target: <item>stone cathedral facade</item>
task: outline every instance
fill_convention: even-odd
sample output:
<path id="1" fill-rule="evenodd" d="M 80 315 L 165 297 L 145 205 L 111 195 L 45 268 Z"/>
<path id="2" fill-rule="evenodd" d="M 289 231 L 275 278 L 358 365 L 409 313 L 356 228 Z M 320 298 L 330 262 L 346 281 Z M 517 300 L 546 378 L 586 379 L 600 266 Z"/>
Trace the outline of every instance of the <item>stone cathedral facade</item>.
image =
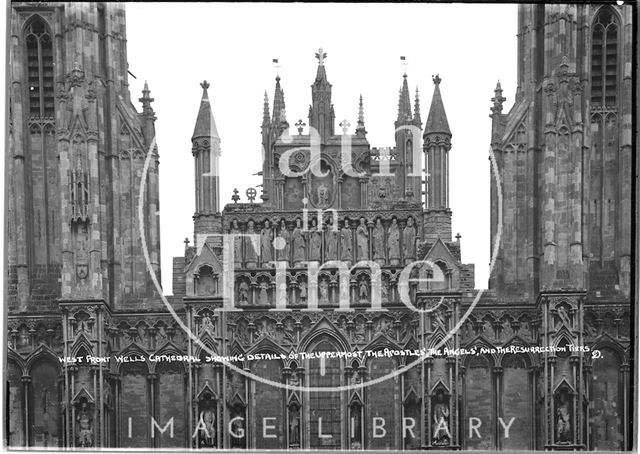
<path id="1" fill-rule="evenodd" d="M 15 2 L 11 4 L 7 172 L 7 322 L 5 439 L 10 447 L 106 447 L 224 449 L 448 449 L 629 450 L 633 374 L 630 362 L 632 263 L 631 235 L 632 113 L 632 6 L 522 4 L 518 8 L 518 84 L 512 109 L 503 113 L 504 95 L 499 83 L 491 100 L 491 243 L 502 236 L 487 292 L 476 292 L 473 265 L 461 263 L 461 237 L 452 237 L 449 198 L 449 153 L 455 150 L 437 75 L 426 120 L 423 124 L 418 93 L 411 95 L 406 73 L 400 82 L 394 148 L 376 148 L 368 142 L 363 98 L 354 94 L 354 133 L 346 120 L 337 124 L 331 99 L 330 60 L 320 48 L 307 121 L 287 119 L 283 82 L 278 76 L 271 102 L 265 93 L 262 127 L 262 195 L 248 191 L 249 202 L 221 205 L 219 190 L 221 140 L 205 82 L 191 142 L 196 184 L 193 242 L 185 241 L 184 255 L 173 259 L 173 295 L 164 297 L 153 282 L 160 277 L 158 150 L 155 141 L 155 114 L 147 85 L 136 103 L 129 93 L 124 6 L 114 3 Z M 414 357 L 412 353 L 438 348 L 446 353 Z M 227 357 L 232 367 L 210 358 Z"/>

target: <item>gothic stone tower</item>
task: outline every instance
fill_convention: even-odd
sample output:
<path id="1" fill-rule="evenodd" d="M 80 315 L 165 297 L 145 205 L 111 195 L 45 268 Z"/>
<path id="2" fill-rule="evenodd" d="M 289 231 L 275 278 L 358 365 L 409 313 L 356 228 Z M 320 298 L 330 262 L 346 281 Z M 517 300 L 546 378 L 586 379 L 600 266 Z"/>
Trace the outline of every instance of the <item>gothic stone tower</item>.
<path id="1" fill-rule="evenodd" d="M 506 114 L 502 112 L 503 92 L 498 82 L 493 100 L 491 145 L 502 181 L 502 215 L 499 219 L 497 187 L 493 180 L 491 214 L 492 242 L 502 222 L 502 243 L 490 284 L 496 299 L 495 303 L 535 308 L 534 337 L 541 346 L 587 345 L 601 352 L 602 358 L 578 352 L 544 353 L 536 366 L 528 364 L 539 381 L 533 398 L 537 449 L 630 449 L 626 421 L 631 417 L 628 406 L 630 319 L 631 223 L 631 167 L 632 6 L 588 4 L 572 5 L 539 5 L 520 5 L 518 11 L 518 83 L 514 107 Z"/>
<path id="2" fill-rule="evenodd" d="M 151 267 L 159 277 L 160 266 L 158 178 L 158 156 L 155 141 L 153 102 L 146 84 L 141 98 L 142 112 L 138 114 L 129 95 L 124 6 L 112 3 L 12 2 L 10 7 L 9 146 L 6 155 L 8 185 L 8 232 L 9 388 L 9 443 L 16 446 L 104 446 L 109 444 L 112 404 L 108 374 L 104 365 L 60 364 L 59 356 L 106 355 L 111 312 L 151 309 L 156 302 L 140 240 L 140 221 L 143 225 Z M 139 194 L 145 159 L 150 158 L 143 193 Z M 138 216 L 138 205 L 142 202 L 142 217 Z"/>
<path id="3" fill-rule="evenodd" d="M 416 357 L 334 358 L 304 358 L 309 353 L 396 350 L 439 347 L 458 348 L 460 340 L 457 334 L 446 340 L 447 332 L 457 323 L 464 294 L 473 291 L 473 266 L 460 263 L 460 240 L 451 241 L 447 156 L 451 136 L 439 86 L 437 78 L 427 128 L 422 132 L 418 97 L 411 110 L 407 76 L 402 77 L 394 149 L 371 148 L 367 138 L 363 99 L 360 95 L 352 134 L 348 120 L 336 121 L 324 51 L 319 50 L 316 77 L 312 85 L 307 134 L 302 118 L 291 127 L 287 119 L 282 79 L 277 76 L 272 106 L 266 94 L 262 108 L 263 176 L 262 202 L 239 203 L 237 193 L 218 215 L 206 206 L 217 206 L 218 194 L 214 179 L 204 180 L 203 168 L 215 167 L 220 141 L 211 110 L 215 103 L 204 88 L 193 141 L 196 176 L 195 246 L 186 245 L 184 257 L 174 258 L 174 304 L 184 304 L 188 324 L 196 336 L 187 340 L 190 354 L 203 358 L 210 353 L 234 357 L 234 366 L 255 376 L 248 377 L 220 364 L 203 364 L 189 369 L 188 432 L 195 436 L 190 445 L 197 448 L 350 449 L 455 449 L 461 447 L 459 358 L 435 357 L 381 383 L 362 388 L 361 383 L 389 375 Z M 427 189 L 434 211 L 422 210 L 422 153 L 430 158 L 434 177 Z M 235 260 L 225 267 L 216 234 L 255 234 L 259 244 L 247 237 L 235 239 L 229 246 Z M 415 268 L 411 276 L 423 280 L 403 287 L 402 269 L 419 259 L 429 260 L 433 268 Z M 254 377 L 282 384 L 316 387 L 347 386 L 348 390 L 323 392 L 279 388 Z M 214 437 L 201 429 L 197 421 L 202 414 L 218 422 Z M 412 311 L 401 302 L 403 297 L 416 306 L 435 309 L 428 314 Z M 318 172 L 312 172 L 311 147 L 314 143 L 319 153 Z M 243 437 L 225 429 L 241 421 Z M 251 355 L 274 354 L 272 359 L 249 360 Z M 213 159 L 210 164 L 201 162 L 210 146 Z M 338 272 L 337 261 L 345 265 L 347 278 Z M 432 421 L 445 417 L 440 430 Z M 217 219 L 221 214 L 221 225 L 203 219 Z M 423 134 L 428 143 L 422 148 Z"/>

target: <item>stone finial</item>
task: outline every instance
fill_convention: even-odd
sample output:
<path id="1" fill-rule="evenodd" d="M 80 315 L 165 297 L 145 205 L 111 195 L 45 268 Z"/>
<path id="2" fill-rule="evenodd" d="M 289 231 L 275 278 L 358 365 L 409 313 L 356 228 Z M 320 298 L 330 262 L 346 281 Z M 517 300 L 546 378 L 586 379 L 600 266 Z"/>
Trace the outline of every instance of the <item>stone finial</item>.
<path id="1" fill-rule="evenodd" d="M 327 56 L 327 53 L 323 51 L 324 50 L 320 47 L 317 53 L 315 53 L 315 57 L 318 59 L 319 65 L 320 66 L 324 66 L 324 60 Z"/>

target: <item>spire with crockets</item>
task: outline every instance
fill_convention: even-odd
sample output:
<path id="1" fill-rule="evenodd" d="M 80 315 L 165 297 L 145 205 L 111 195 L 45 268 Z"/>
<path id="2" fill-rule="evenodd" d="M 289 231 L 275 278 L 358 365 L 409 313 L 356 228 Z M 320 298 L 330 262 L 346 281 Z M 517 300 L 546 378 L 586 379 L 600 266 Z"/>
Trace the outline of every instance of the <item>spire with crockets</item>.
<path id="1" fill-rule="evenodd" d="M 219 212 L 220 208 L 219 201 L 219 173 L 220 141 L 214 117 L 212 113 L 208 90 L 210 84 L 205 80 L 200 84 L 203 90 L 201 101 L 192 138 L 192 153 L 196 162 L 196 216 L 213 214 Z"/>
<path id="2" fill-rule="evenodd" d="M 321 47 L 315 55 L 318 60 L 318 65 L 316 77 L 312 86 L 312 105 L 309 112 L 309 126 L 317 131 L 320 137 L 321 142 L 326 142 L 328 138 L 334 135 L 334 113 L 333 106 L 331 102 L 331 93 L 332 85 L 328 82 L 325 67 L 325 61 L 327 54 Z"/>

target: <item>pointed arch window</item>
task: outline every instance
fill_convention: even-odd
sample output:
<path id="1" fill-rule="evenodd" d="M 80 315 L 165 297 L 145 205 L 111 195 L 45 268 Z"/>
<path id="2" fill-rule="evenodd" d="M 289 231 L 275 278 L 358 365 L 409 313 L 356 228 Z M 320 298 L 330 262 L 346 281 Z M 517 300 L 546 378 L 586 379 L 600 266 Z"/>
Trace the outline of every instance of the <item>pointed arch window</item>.
<path id="1" fill-rule="evenodd" d="M 611 8 L 605 7 L 597 14 L 593 26 L 591 48 L 591 107 L 611 108 L 615 106 L 617 102 L 618 68 L 618 33 L 619 27 L 616 17 Z"/>
<path id="2" fill-rule="evenodd" d="M 51 33 L 45 22 L 37 16 L 25 30 L 27 83 L 29 106 L 29 116 L 39 118 L 54 116 L 54 82 L 53 59 L 53 46 Z"/>

